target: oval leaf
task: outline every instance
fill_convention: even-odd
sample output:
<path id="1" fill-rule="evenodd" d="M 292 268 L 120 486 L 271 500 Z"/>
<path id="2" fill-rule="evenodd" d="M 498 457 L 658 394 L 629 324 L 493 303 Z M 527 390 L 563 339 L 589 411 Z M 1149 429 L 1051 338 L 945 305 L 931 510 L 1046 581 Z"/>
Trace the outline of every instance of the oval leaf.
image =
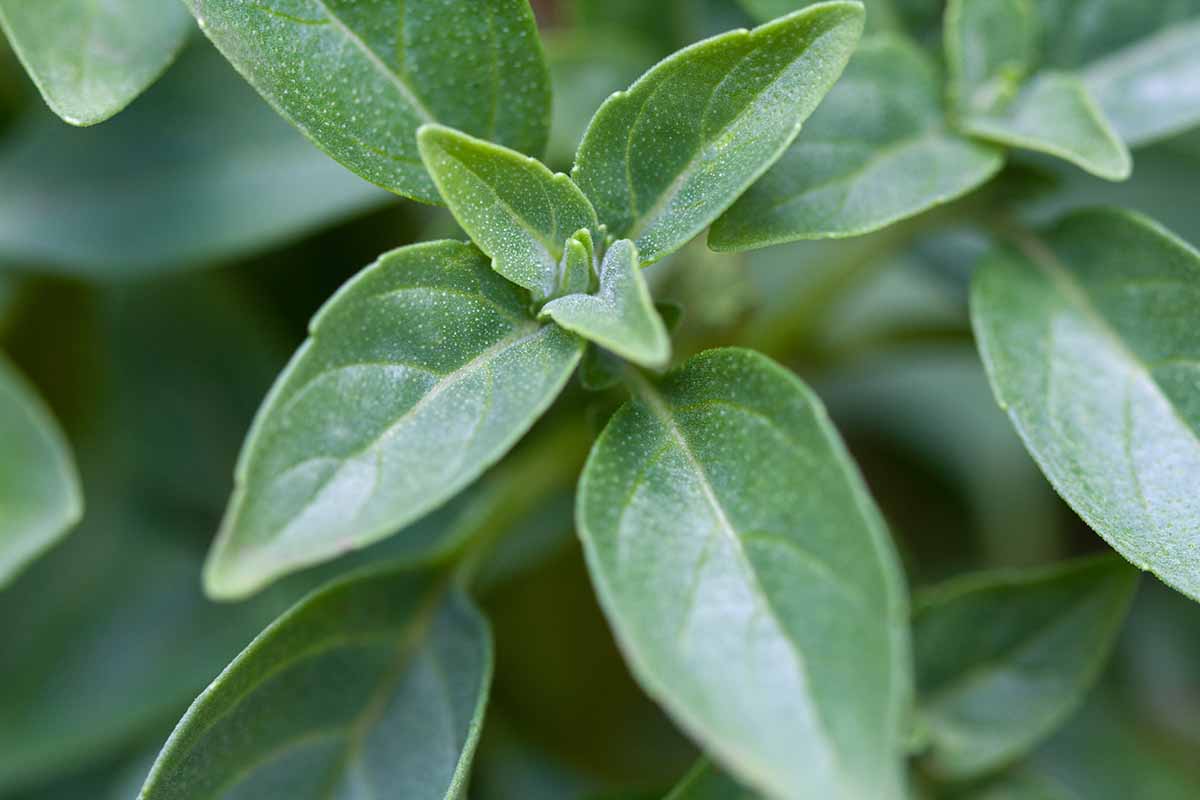
<path id="1" fill-rule="evenodd" d="M 178 4 L 161 0 L 49 0 L 0 0 L 0 23 L 18 57 L 52 110 L 72 125 L 90 125 L 104 121 L 119 112 L 159 77 L 174 59 L 192 28 L 186 12 Z"/>
<path id="2" fill-rule="evenodd" d="M 993 389 L 1044 474 L 1078 514 L 1128 560 L 1193 598 L 1200 599 L 1200 500 L 1195 476 L 1200 474 L 1200 329 L 1195 320 L 1200 303 L 1200 254 L 1149 220 L 1127 212 L 1100 210 L 1075 213 L 1042 237 L 1022 237 L 1019 250 L 999 250 L 988 257 L 975 276 L 971 294 L 972 321 Z"/>
<path id="3" fill-rule="evenodd" d="M 572 174 L 614 237 L 634 240 L 644 263 L 652 263 L 682 246 L 715 219 L 780 156 L 844 68 L 863 28 L 862 5 L 838 1 L 810 7 L 750 31 L 733 31 L 686 48 L 652 68 L 627 91 L 614 94 L 600 107 L 583 138 Z"/>
<path id="4" fill-rule="evenodd" d="M 467 773 L 479 732 L 492 670 L 492 645 L 486 622 L 460 589 L 447 589 L 443 578 L 389 570 L 356 576 L 313 594 L 271 625 L 197 698 L 167 741 L 140 794 L 141 800 L 191 800 L 198 797 L 305 798 L 405 797 L 415 800 L 439 800 L 464 796 Z"/>
<path id="5" fill-rule="evenodd" d="M 901 572 L 883 522 L 820 403 L 800 381 L 761 354 L 731 349 L 704 352 L 668 375 L 660 386 L 641 385 L 637 398 L 617 412 L 595 445 L 580 483 L 577 520 L 598 595 L 637 678 L 727 769 L 754 787 L 779 797 L 892 798 L 901 794 L 901 724 L 909 698 L 907 612 Z"/>
<path id="6" fill-rule="evenodd" d="M 313 319 L 311 336 L 279 378 L 260 411 L 238 464 L 236 490 L 206 570 L 207 591 L 221 597 L 244 595 L 284 573 L 386 537 L 446 501 L 507 452 L 557 396 L 580 358 L 583 342 L 552 325 L 541 326 L 528 316 L 525 293 L 490 269 L 486 257 L 470 245 L 445 240 L 391 251 L 346 284 Z"/>
<path id="7" fill-rule="evenodd" d="M 940 777 L 966 779 L 1002 765 L 1025 753 L 1062 723 L 1078 707 L 1106 662 L 1137 585 L 1138 573 L 1113 556 L 1043 569 L 968 576 L 919 595 L 914 610 L 914 642 L 920 712 L 930 744 L 926 765 Z"/>
<path id="8" fill-rule="evenodd" d="M 350 0 L 295 0 L 286 4 L 237 0 L 185 0 L 207 35 L 266 100 L 326 152 L 357 174 L 398 194 L 431 203 L 439 202 L 439 195 L 421 163 L 415 133 L 421 123 L 440 122 L 524 152 L 539 154 L 547 140 L 550 108 L 549 77 L 528 0 L 440 0 L 418 3 L 389 0 L 367 3 Z"/>
<path id="9" fill-rule="evenodd" d="M 0 588 L 11 581 L 20 570 L 64 535 L 81 518 L 83 505 L 78 477 L 69 448 L 57 424 L 39 397 L 4 357 L 0 355 L 0 442 L 4 443 L 0 457 Z"/>

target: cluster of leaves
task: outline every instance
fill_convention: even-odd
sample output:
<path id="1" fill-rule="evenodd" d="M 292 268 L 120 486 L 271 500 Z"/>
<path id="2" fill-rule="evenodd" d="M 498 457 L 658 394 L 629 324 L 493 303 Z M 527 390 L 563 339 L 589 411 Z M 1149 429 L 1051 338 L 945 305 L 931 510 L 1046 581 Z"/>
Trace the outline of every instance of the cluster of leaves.
<path id="1" fill-rule="evenodd" d="M 0 586 L 0 618 L 23 644 L 1 654 L 0 797 L 36 788 L 63 766 L 93 768 L 78 786 L 52 783 L 51 795 L 209 798 L 586 796 L 596 787 L 531 747 L 495 709 L 505 668 L 549 694 L 503 635 L 548 622 L 485 613 L 496 594 L 533 580 L 574 525 L 597 600 L 635 682 L 700 751 L 700 762 L 669 790 L 672 768 L 637 775 L 655 798 L 1026 798 L 1194 797 L 1198 779 L 1137 737 L 1102 676 L 1113 652 L 1178 653 L 1169 625 L 1118 648 L 1126 617 L 1189 619 L 1200 576 L 1200 254 L 1143 211 L 1174 212 L 1200 172 L 1200 2 L 1157 0 L 857 0 L 546 4 L 546 46 L 527 0 L 187 0 L 183 3 L 0 0 L 0 25 L 51 109 L 75 126 L 106 121 L 150 86 L 183 49 L 192 20 L 283 123 L 198 44 L 145 99 L 93 133 L 73 134 L 41 117 L 8 121 L 0 154 L 0 261 L 0 316 L 19 355 L 68 421 L 76 374 L 108 361 L 118 399 L 88 393 L 68 438 L 26 378 L 0 360 Z M 29 278 L 38 270 L 104 281 L 247 257 L 387 199 L 367 183 L 450 212 L 411 212 L 420 241 L 385 253 L 334 291 L 260 405 L 237 459 L 234 488 L 198 587 L 182 528 L 202 538 L 237 440 L 276 360 L 258 318 L 203 279 L 97 290 Z M 913 506 L 899 466 L 875 499 L 819 396 L 779 361 L 827 367 L 820 393 L 850 428 L 917 442 L 962 485 L 985 541 L 983 557 L 923 560 Z M 895 343 L 960 337 L 963 301 L 988 381 L 1012 425 L 1001 425 L 970 362 L 905 357 Z M 1116 552 L 1063 559 L 1057 510 L 1011 430 L 1057 493 Z M 41 296 L 74 325 L 66 358 L 39 353 Z M 161 746 L 160 725 L 225 663 Z M 664 720 L 650 752 L 693 754 Z M 1133 686 L 1157 682 L 1158 656 L 1128 666 Z M 1107 190 L 1139 209 L 1077 208 Z M 156 409 L 183 399 L 200 412 L 182 423 Z M 1138 704 L 1173 706 L 1170 677 Z M 1181 596 L 1149 586 L 1132 602 L 1145 569 Z M 761 299 L 750 308 L 738 296 L 757 280 Z M 893 347 L 873 364 L 873 336 Z M 297 280 L 291 253 L 277 283 Z M 562 637 L 540 646 L 567 660 Z M 563 692 L 581 704 L 587 679 Z M 40 560 L 82 518 L 81 531 Z"/>

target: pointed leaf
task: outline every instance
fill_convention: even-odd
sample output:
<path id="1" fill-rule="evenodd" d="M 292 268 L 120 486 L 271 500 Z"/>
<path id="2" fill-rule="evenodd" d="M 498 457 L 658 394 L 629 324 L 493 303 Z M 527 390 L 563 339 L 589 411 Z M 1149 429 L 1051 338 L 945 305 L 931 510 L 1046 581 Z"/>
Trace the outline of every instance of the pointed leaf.
<path id="1" fill-rule="evenodd" d="M 438 193 L 421 162 L 414 133 L 423 123 L 440 122 L 527 153 L 540 154 L 548 134 L 550 97 L 549 78 L 528 0 L 440 0 L 418 3 L 389 0 L 365 3 L 348 0 L 271 0 L 251 3 L 240 0 L 185 0 L 207 35 L 264 98 L 322 149 L 357 174 L 396 193 L 427 202 L 439 202 Z"/>
<path id="2" fill-rule="evenodd" d="M 159 77 L 175 58 L 192 27 L 185 11 L 176 3 L 159 0 L 108 0 L 102 3 L 89 0 L 0 0 L 0 24 L 17 54 L 52 111 L 72 125 L 90 125 L 104 121 L 119 112 Z"/>
<path id="3" fill-rule="evenodd" d="M 730 778 L 709 762 L 701 760 L 667 796 L 664 800 L 756 800 L 759 796 L 746 789 Z"/>
<path id="4" fill-rule="evenodd" d="M 665 326 L 655 307 L 644 278 L 641 274 L 636 246 L 627 239 L 613 244 L 605 255 L 601 268 L 599 292 L 594 295 L 576 294 L 558 298 L 545 305 L 540 312 L 540 317 L 552 319 L 561 326 L 635 363 L 652 368 L 665 366 L 670 357 L 670 340 Z"/>
<path id="5" fill-rule="evenodd" d="M 457 588 L 447 588 L 443 578 L 391 570 L 360 574 L 315 593 L 272 624 L 195 701 L 164 746 L 142 790 L 140 800 L 190 800 L 197 797 L 312 798 L 402 797 L 417 800 L 439 800 L 464 797 L 468 771 L 481 724 L 492 668 L 492 646 L 487 624 L 466 596 Z"/>
<path id="6" fill-rule="evenodd" d="M 862 0 L 866 11 L 866 30 L 870 32 L 886 30 L 894 30 L 902 27 L 903 9 L 898 7 L 896 0 Z M 766 22 L 808 6 L 815 4 L 819 0 L 739 0 L 740 4 L 752 18 L 760 22 Z M 900 0 L 902 4 L 906 1 Z"/>
<path id="7" fill-rule="evenodd" d="M 780 156 L 844 68 L 862 30 L 862 5 L 840 0 L 813 6 L 750 31 L 735 31 L 698 43 L 664 60 L 625 91 L 611 96 L 596 113 L 581 144 L 572 175 L 590 199 L 614 238 L 634 239 L 644 264 L 653 262 L 681 247 L 713 221 Z"/>
<path id="8" fill-rule="evenodd" d="M 1149 220 L 1128 212 L 1102 210 L 1073 213 L 1042 237 L 1022 237 L 1019 251 L 1000 249 L 987 258 L 974 277 L 971 295 L 972 321 L 993 389 L 1031 453 L 1056 489 L 1085 521 L 1127 559 L 1193 598 L 1200 600 L 1200 498 L 1194 477 L 1200 473 L 1200 326 L 1196 326 L 1196 309 L 1200 307 L 1200 254 Z"/>
<path id="9" fill-rule="evenodd" d="M 714 223 L 709 235 L 709 246 L 720 251 L 741 250 L 803 239 L 858 235 L 872 231 L 956 198 L 987 180 L 1000 169 L 1003 159 L 1000 149 L 973 141 L 947 129 L 942 102 L 942 86 L 933 63 L 917 46 L 899 37 L 880 36 L 863 41 L 841 78 L 783 157 Z"/>
<path id="10" fill-rule="evenodd" d="M 70 450 L 57 424 L 39 397 L 4 357 L 0 356 L 0 465 L 0 588 L 12 580 L 19 571 L 64 535 L 79 521 L 83 509 L 78 477 Z"/>
<path id="11" fill-rule="evenodd" d="M 491 270 L 485 257 L 473 246 L 447 241 L 405 247 L 387 254 L 347 283 L 313 319 L 311 335 L 276 382 L 259 413 L 239 461 L 236 490 L 205 572 L 208 592 L 225 598 L 249 593 L 284 573 L 387 537 L 446 501 L 507 452 L 557 396 L 580 358 L 583 343 L 552 325 L 541 326 L 529 317 L 523 292 Z"/>
<path id="12" fill-rule="evenodd" d="M 417 132 L 422 160 L 457 221 L 485 254 L 491 257 L 494 270 L 532 292 L 536 300 L 554 295 L 558 284 L 559 266 L 567 239 L 580 229 L 599 230 L 596 212 L 578 187 L 565 174 L 554 174 L 537 160 L 443 126 L 425 125 Z"/>
<path id="13" fill-rule="evenodd" d="M 1107 660 L 1137 584 L 1138 573 L 1115 556 L 1104 557 L 1034 570 L 965 576 L 917 596 L 913 629 L 920 712 L 930 743 L 926 766 L 942 777 L 956 779 L 972 777 L 1021 757 L 1076 710 Z"/>
<path id="14" fill-rule="evenodd" d="M 660 386 L 647 385 L 614 416 L 593 449 L 580 484 L 576 519 L 597 593 L 634 672 L 642 684 L 720 764 L 758 790 L 780 797 L 893 798 L 901 795 L 901 727 L 909 698 L 908 627 L 903 578 L 883 522 L 819 401 L 795 377 L 759 354 L 732 349 L 703 352 L 667 376 Z"/>

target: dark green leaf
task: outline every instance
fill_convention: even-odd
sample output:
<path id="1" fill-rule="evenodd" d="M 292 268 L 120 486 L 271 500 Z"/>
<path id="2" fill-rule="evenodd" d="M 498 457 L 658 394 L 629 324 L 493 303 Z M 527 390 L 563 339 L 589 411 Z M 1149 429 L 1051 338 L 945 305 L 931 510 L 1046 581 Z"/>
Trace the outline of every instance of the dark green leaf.
<path id="1" fill-rule="evenodd" d="M 438 193 L 422 165 L 414 133 L 421 124 L 438 122 L 530 154 L 539 154 L 547 141 L 550 107 L 549 77 L 528 0 L 428 0 L 420 3 L 386 0 L 367 4 L 353 0 L 271 0 L 251 3 L 240 0 L 185 0 L 207 35 L 265 99 L 330 155 L 361 176 L 398 194 L 428 202 L 438 202 Z"/>
<path id="2" fill-rule="evenodd" d="M 809 8 L 750 31 L 732 31 L 692 46 L 659 63 L 626 91 L 611 96 L 596 113 L 581 144 L 573 174 L 613 236 L 634 240 L 644 263 L 652 263 L 682 246 L 714 220 L 781 155 L 844 68 L 862 30 L 862 5 L 839 0 Z"/>
<path id="3" fill-rule="evenodd" d="M 741 786 L 707 761 L 702 761 L 668 794 L 665 800 L 757 800 L 758 796 Z"/>
<path id="4" fill-rule="evenodd" d="M 731 349 L 704 352 L 667 376 L 660 386 L 641 385 L 637 397 L 615 414 L 594 448 L 580 484 L 577 519 L 597 593 L 637 678 L 730 772 L 757 788 L 782 797 L 889 798 L 901 795 L 901 727 L 909 698 L 908 634 L 903 579 L 885 527 L 819 401 L 794 376 L 755 352 Z"/>

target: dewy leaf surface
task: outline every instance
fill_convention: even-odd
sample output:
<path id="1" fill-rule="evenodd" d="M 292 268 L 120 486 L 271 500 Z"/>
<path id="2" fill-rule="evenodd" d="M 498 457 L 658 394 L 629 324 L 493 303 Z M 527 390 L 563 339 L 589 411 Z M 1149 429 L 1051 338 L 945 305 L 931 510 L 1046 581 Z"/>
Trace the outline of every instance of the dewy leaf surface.
<path id="1" fill-rule="evenodd" d="M 665 326 L 656 309 L 640 268 L 636 246 L 628 240 L 621 240 L 610 246 L 601 266 L 599 291 L 595 295 L 575 294 L 553 300 L 542 308 L 540 316 L 552 319 L 561 326 L 635 363 L 652 368 L 664 367 L 670 357 L 670 339 Z"/>
<path id="2" fill-rule="evenodd" d="M 351 0 L 185 0 L 207 35 L 257 90 L 281 113 L 335 159 L 364 178 L 404 196 L 428 202 L 439 202 L 438 195 L 418 156 L 415 132 L 424 123 L 439 122 L 532 155 L 540 154 L 548 135 L 550 96 L 548 73 L 528 0 L 380 0 L 368 3 Z"/>
<path id="3" fill-rule="evenodd" d="M 901 796 L 901 727 L 909 699 L 908 622 L 902 575 L 885 526 L 819 401 L 796 378 L 766 358 L 749 351 L 730 349 L 704 352 L 669 374 L 659 386 L 641 385 L 637 397 L 617 412 L 595 445 L 580 483 L 577 519 L 591 574 L 603 607 L 639 682 L 731 773 L 772 797 L 892 798 Z"/>
<path id="4" fill-rule="evenodd" d="M 66 533 L 82 516 L 83 502 L 74 461 L 61 431 L 42 401 L 8 361 L 0 354 L 0 455 L 0 589 L 27 564 Z"/>
<path id="5" fill-rule="evenodd" d="M 492 644 L 487 624 L 468 598 L 457 588 L 446 588 L 445 578 L 391 570 L 356 575 L 310 596 L 270 626 L 195 701 L 165 745 L 139 797 L 143 800 L 233 800 L 237 798 L 287 798 L 291 800 L 348 800 L 365 797 L 401 797 L 416 800 L 447 800 L 464 796 L 468 770 L 480 728 L 492 670 Z"/>
<path id="6" fill-rule="evenodd" d="M 405 247 L 387 254 L 347 283 L 314 318 L 311 335 L 279 378 L 260 411 L 239 461 L 235 494 L 206 569 L 207 589 L 216 596 L 248 594 L 281 574 L 384 538 L 446 501 L 505 453 L 557 396 L 580 358 L 583 342 L 552 325 L 540 325 L 528 315 L 525 293 L 490 269 L 487 258 L 471 245 L 447 241 Z"/>
<path id="7" fill-rule="evenodd" d="M 1200 494 L 1195 489 L 1200 467 L 1200 327 L 1196 324 L 1200 298 L 1200 254 L 1152 222 L 1129 212 L 1099 210 L 1074 213 L 1042 236 L 1022 235 L 1019 250 L 1000 249 L 989 256 L 976 273 L 970 294 L 973 327 L 996 397 L 1050 482 L 1083 519 L 1125 557 L 1194 599 L 1200 599 Z"/>
<path id="8" fill-rule="evenodd" d="M 861 32 L 864 14 L 860 4 L 840 1 L 818 4 L 750 31 L 733 31 L 688 47 L 658 64 L 624 92 L 611 96 L 596 113 L 580 146 L 572 176 L 589 197 L 613 238 L 634 240 L 644 263 L 652 263 L 682 246 L 715 219 L 780 156 L 844 68 Z"/>
<path id="9" fill-rule="evenodd" d="M 552 296 L 557 288 L 560 261 L 567 239 L 582 228 L 599 237 L 599 222 L 590 203 L 577 186 L 565 174 L 553 173 L 537 160 L 443 126 L 427 125 L 418 130 L 418 144 L 424 163 L 455 218 L 480 249 L 493 260 L 494 270 L 541 298 Z"/>
<path id="10" fill-rule="evenodd" d="M 913 636 L 920 712 L 931 745 L 926 757 L 929 768 L 945 778 L 966 779 L 1005 764 L 1026 753 L 1071 715 L 1094 683 L 1109 654 L 1137 585 L 1138 573 L 1113 555 L 1035 570 L 965 576 L 919 595 L 915 603 Z"/>
<path id="11" fill-rule="evenodd" d="M 0 0 L 0 22 L 14 50 L 51 109 L 65 121 L 76 126 L 100 123 L 123 109 L 161 74 L 174 59 L 192 27 L 186 12 L 177 3 L 155 0 Z"/>
<path id="12" fill-rule="evenodd" d="M 934 64 L 917 46 L 898 36 L 877 36 L 863 41 L 843 74 L 784 156 L 713 224 L 708 244 L 718 251 L 741 250 L 802 239 L 850 236 L 869 232 L 958 197 L 991 177 L 1004 163 L 1000 149 L 965 138 L 946 127 L 942 85 Z"/>

